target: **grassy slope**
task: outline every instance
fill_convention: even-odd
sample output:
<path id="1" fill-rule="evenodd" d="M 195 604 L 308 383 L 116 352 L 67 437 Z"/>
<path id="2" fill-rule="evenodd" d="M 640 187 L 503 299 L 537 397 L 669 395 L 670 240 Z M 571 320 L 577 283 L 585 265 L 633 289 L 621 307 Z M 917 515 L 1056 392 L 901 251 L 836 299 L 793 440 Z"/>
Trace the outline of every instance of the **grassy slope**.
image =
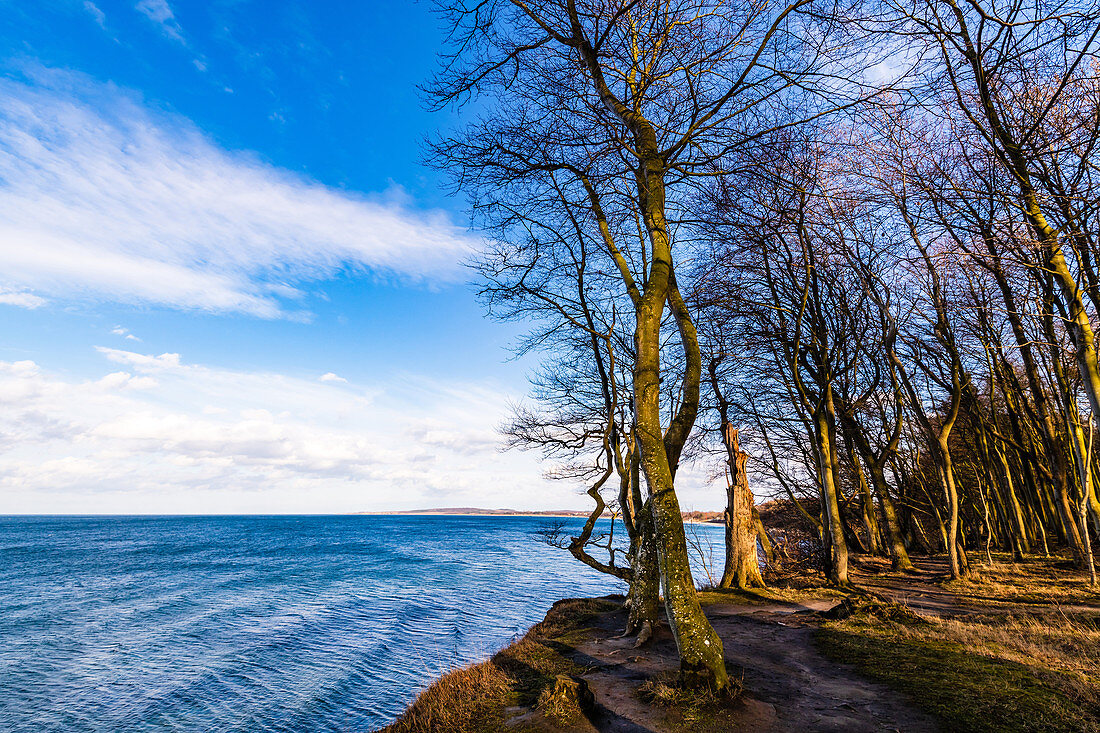
<path id="1" fill-rule="evenodd" d="M 834 659 L 855 665 L 862 673 L 881 680 L 908 694 L 915 704 L 945 720 L 950 730 L 979 732 L 1006 731 L 1100 731 L 1100 718 L 1096 718 L 1096 691 L 1082 693 L 1082 680 L 1068 673 L 1054 672 L 1040 665 L 1020 663 L 1003 658 L 995 647 L 980 647 L 955 641 L 934 626 L 916 634 L 902 625 L 863 617 L 826 625 L 817 636 L 824 652 Z"/>
<path id="2" fill-rule="evenodd" d="M 1100 619 L 1094 614 L 1064 612 L 1060 604 L 1096 604 L 1097 595 L 1080 573 L 1057 568 L 1056 561 L 1032 559 L 1022 565 L 1000 562 L 969 581 L 943 584 L 976 610 L 959 618 L 924 620 L 895 605 L 892 613 L 873 603 L 846 620 L 826 623 L 817 635 L 822 651 L 835 660 L 854 664 L 859 670 L 909 695 L 915 704 L 939 716 L 951 731 L 983 733 L 997 731 L 1100 731 Z M 986 607 L 996 606 L 998 613 L 984 613 Z"/>
<path id="3" fill-rule="evenodd" d="M 577 674 L 583 671 L 562 653 L 585 634 L 585 626 L 597 614 L 618 608 L 621 604 L 603 599 L 570 599 L 556 603 L 543 621 L 531 629 L 523 638 L 499 652 L 488 661 L 451 672 L 424 690 L 400 719 L 386 729 L 386 733 L 485 733 L 505 729 L 511 715 L 508 709 L 516 706 L 531 707 L 551 688 L 558 674 Z M 551 730 L 555 727 L 552 719 L 530 725 L 528 729 Z M 554 711 L 564 724 L 568 722 L 569 711 Z M 522 732 L 524 726 L 512 728 Z"/>
<path id="4" fill-rule="evenodd" d="M 571 599 L 555 603 L 547 617 L 520 640 L 502 650 L 486 662 L 453 671 L 426 688 L 397 722 L 385 729 L 385 733 L 487 733 L 505 730 L 521 733 L 568 733 L 580 730 L 595 730 L 581 721 L 582 711 L 564 706 L 549 695 L 558 675 L 579 675 L 586 671 L 569 658 L 575 646 L 593 632 L 592 625 L 597 616 L 621 609 L 621 602 L 598 599 Z M 723 733 L 731 729 L 737 692 L 719 697 L 706 692 L 691 693 L 675 688 L 675 669 L 637 686 L 633 694 L 650 706 L 654 722 L 660 721 L 661 729 L 694 733 Z"/>

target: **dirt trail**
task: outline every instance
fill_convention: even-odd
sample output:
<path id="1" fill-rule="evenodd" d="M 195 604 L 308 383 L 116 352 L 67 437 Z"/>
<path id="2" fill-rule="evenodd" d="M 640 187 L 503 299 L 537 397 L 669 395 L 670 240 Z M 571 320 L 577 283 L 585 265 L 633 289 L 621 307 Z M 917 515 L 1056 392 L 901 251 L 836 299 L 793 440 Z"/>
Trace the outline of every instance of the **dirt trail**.
<path id="1" fill-rule="evenodd" d="M 917 613 L 930 616 L 945 617 L 979 614 L 983 615 L 1062 612 L 1085 613 L 1100 613 L 1100 604 L 1057 604 L 1048 602 L 1034 603 L 1019 600 L 1011 601 L 998 600 L 983 593 L 980 585 L 967 592 L 956 592 L 939 585 L 949 578 L 949 567 L 946 557 L 925 557 L 912 560 L 916 570 L 907 574 L 891 572 L 889 560 L 867 556 L 860 556 L 850 564 L 850 578 L 856 586 L 872 591 L 894 602 L 908 606 Z"/>
<path id="2" fill-rule="evenodd" d="M 889 573 L 890 561 L 880 558 L 862 557 L 850 565 L 850 578 L 855 585 L 883 596 L 896 603 L 902 604 L 921 614 L 942 617 L 969 613 L 973 611 L 958 595 L 938 585 L 950 575 L 946 558 L 924 558 L 914 561 L 914 571 L 905 574 Z"/>
<path id="3" fill-rule="evenodd" d="M 812 636 L 824 620 L 821 613 L 838 604 L 837 600 L 823 599 L 799 603 L 777 602 L 761 605 L 734 601 L 708 606 L 705 612 L 723 641 L 729 671 L 744 681 L 740 706 L 728 713 L 728 730 L 751 732 L 766 731 L 802 733 L 891 731 L 920 732 L 942 730 L 938 720 L 912 706 L 901 694 L 861 676 L 854 668 L 829 660 L 817 652 Z M 662 718 L 662 709 L 645 703 L 636 692 L 644 682 L 679 666 L 673 640 L 666 626 L 662 626 L 653 642 L 640 651 L 633 648 L 633 639 L 618 637 L 625 620 L 620 612 L 601 617 L 597 634 L 574 649 L 562 649 L 588 670 L 584 676 L 598 703 L 590 723 L 577 728 L 588 733 L 666 733 L 675 727 Z M 947 617 L 969 614 L 1018 613 L 1031 607 L 1027 604 L 994 602 L 979 590 L 956 593 L 940 585 L 949 576 L 945 558 L 915 558 L 916 569 L 910 573 L 892 573 L 887 559 L 858 556 L 850 567 L 853 584 L 926 616 Z M 1086 610 L 1100 613 L 1100 607 L 1082 606 Z"/>
<path id="4" fill-rule="evenodd" d="M 723 604 L 707 607 L 707 615 L 722 638 L 731 675 L 743 676 L 744 693 L 739 708 L 729 713 L 729 729 L 740 731 L 795 731 L 799 733 L 822 731 L 906 731 L 918 732 L 939 730 L 936 720 L 912 707 L 898 694 L 857 674 L 852 668 L 827 659 L 816 651 L 812 637 L 816 626 L 822 622 L 816 612 L 832 607 L 837 602 L 825 600 L 796 604 L 777 603 L 764 606 Z M 591 670 L 584 676 L 596 698 L 599 708 L 588 730 L 617 733 L 663 733 L 671 728 L 660 719 L 659 710 L 642 702 L 635 691 L 647 679 L 678 666 L 672 635 L 663 627 L 654 642 L 641 651 L 632 648 L 633 639 L 617 638 L 619 613 L 605 617 L 599 634 L 577 648 L 573 658 Z"/>

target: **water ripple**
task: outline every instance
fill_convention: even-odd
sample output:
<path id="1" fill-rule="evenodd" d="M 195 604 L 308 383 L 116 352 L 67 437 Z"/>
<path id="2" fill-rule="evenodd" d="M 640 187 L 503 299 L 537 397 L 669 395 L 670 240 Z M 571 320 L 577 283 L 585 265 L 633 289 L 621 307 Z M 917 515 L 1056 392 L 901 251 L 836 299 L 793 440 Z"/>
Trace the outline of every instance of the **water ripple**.
<path id="1" fill-rule="evenodd" d="M 621 583 L 576 564 L 565 552 L 547 550 L 536 535 L 544 520 L 529 518 L 416 517 L 0 517 L 0 729 L 14 731 L 370 731 L 390 722 L 427 683 L 448 669 L 488 656 L 536 623 L 555 599 L 622 591 Z"/>

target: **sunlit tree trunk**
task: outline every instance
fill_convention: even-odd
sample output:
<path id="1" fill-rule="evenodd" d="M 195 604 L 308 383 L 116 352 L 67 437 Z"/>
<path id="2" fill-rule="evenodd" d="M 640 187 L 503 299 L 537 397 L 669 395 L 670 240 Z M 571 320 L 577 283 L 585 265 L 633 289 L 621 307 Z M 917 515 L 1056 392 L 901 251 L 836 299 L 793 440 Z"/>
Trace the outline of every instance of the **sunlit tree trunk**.
<path id="1" fill-rule="evenodd" d="M 749 487 L 745 466 L 749 455 L 740 450 L 737 430 L 731 427 L 728 422 L 723 421 L 722 427 L 724 443 L 728 454 L 729 476 L 727 483 L 727 507 L 725 511 L 725 534 L 726 554 L 724 570 L 720 585 L 723 589 L 735 587 L 742 589 L 765 586 L 760 570 L 757 546 L 757 534 L 754 524 L 754 497 Z"/>

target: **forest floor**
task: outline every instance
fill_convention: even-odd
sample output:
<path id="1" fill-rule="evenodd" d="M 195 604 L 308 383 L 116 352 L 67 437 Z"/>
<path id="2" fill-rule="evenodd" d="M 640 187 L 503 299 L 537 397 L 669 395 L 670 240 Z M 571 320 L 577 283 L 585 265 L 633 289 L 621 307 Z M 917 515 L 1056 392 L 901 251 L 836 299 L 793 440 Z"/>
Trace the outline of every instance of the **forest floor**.
<path id="1" fill-rule="evenodd" d="M 662 624 L 651 644 L 634 650 L 633 639 L 620 637 L 625 620 L 620 599 L 585 599 L 561 602 L 528 635 L 487 662 L 448 675 L 427 690 L 391 731 L 580 731 L 604 733 L 670 733 L 674 731 L 1058 731 L 1100 731 L 1100 597 L 1088 586 L 1086 577 L 1055 559 L 1031 559 L 1018 565 L 999 555 L 992 566 L 977 566 L 974 580 L 949 582 L 942 558 L 917 559 L 914 573 L 893 573 L 887 562 L 871 557 L 854 558 L 851 575 L 857 590 L 847 594 L 819 587 L 701 592 L 706 613 L 723 641 L 726 661 L 738 693 L 732 701 L 687 695 L 675 688 L 676 650 L 668 627 Z M 588 689 L 579 707 L 551 694 L 563 685 Z"/>

